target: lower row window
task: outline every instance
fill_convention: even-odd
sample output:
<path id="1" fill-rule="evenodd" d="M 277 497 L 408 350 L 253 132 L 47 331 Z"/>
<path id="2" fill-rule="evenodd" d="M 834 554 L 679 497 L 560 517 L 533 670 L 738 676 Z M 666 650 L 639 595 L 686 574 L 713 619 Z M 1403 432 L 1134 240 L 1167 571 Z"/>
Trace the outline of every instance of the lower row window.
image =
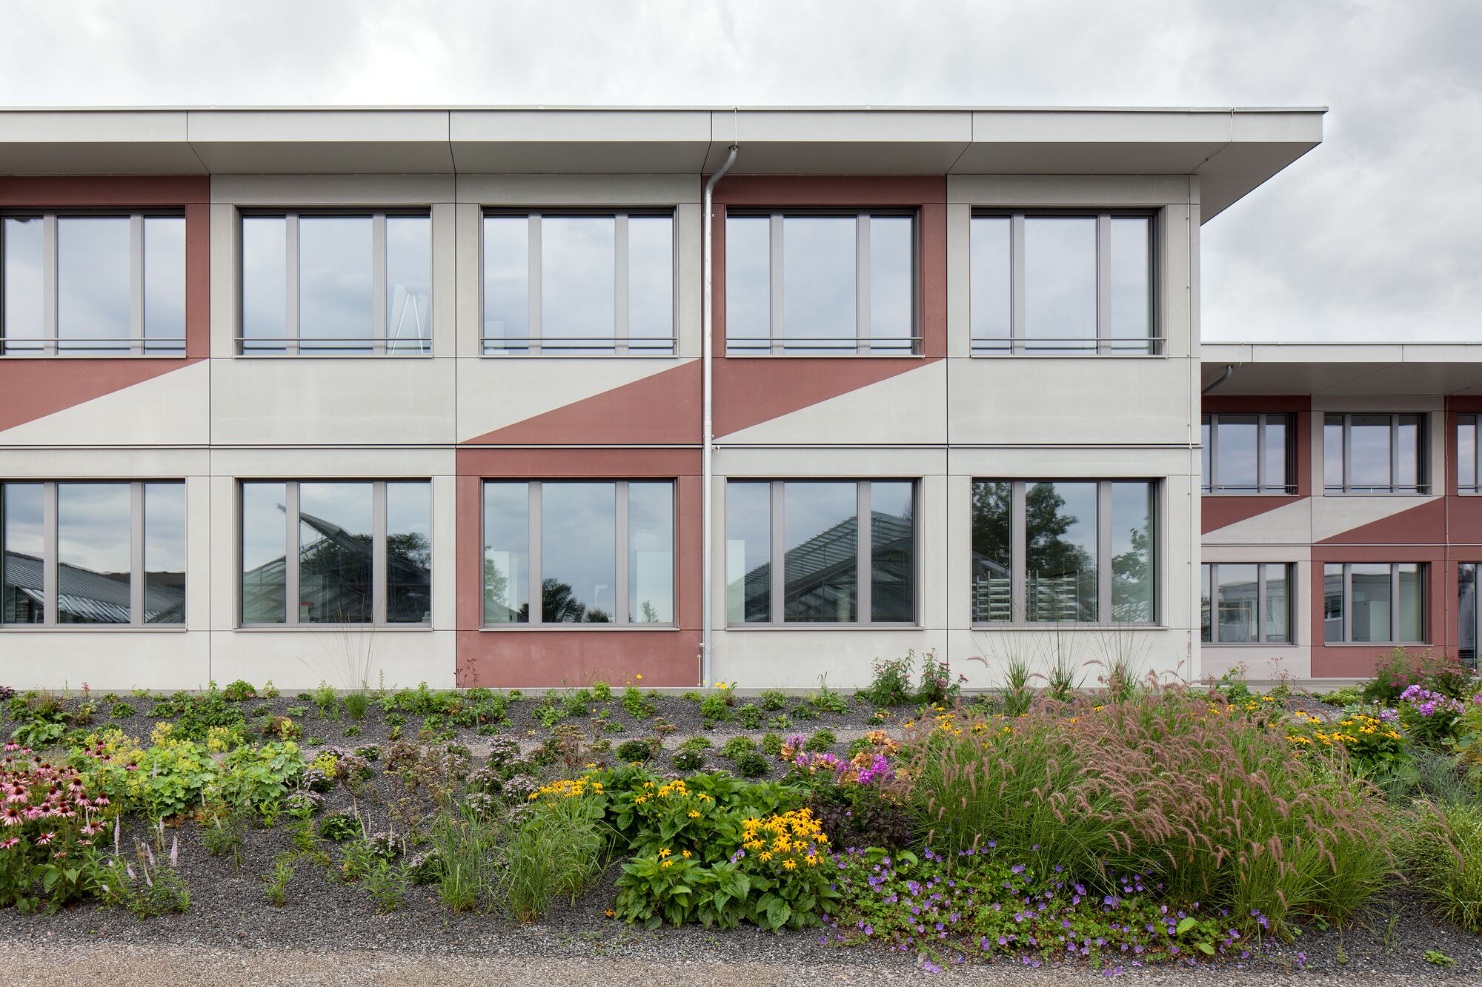
<path id="1" fill-rule="evenodd" d="M 430 484 L 425 481 L 248 482 L 241 483 L 241 621 L 243 625 L 374 624 L 428 624 L 431 596 Z"/>
<path id="2" fill-rule="evenodd" d="M 185 490 L 182 482 L 135 482 L 41 482 L 0 484 L 0 624 L 184 624 L 185 615 Z"/>
<path id="3" fill-rule="evenodd" d="M 1216 563 L 1201 565 L 1201 622 L 1203 642 L 1216 644 L 1291 643 L 1291 604 L 1292 566 L 1281 563 Z"/>
<path id="4" fill-rule="evenodd" d="M 1329 563 L 1324 566 L 1324 640 L 1329 643 L 1413 644 L 1425 642 L 1426 579 L 1427 567 L 1424 563 Z"/>

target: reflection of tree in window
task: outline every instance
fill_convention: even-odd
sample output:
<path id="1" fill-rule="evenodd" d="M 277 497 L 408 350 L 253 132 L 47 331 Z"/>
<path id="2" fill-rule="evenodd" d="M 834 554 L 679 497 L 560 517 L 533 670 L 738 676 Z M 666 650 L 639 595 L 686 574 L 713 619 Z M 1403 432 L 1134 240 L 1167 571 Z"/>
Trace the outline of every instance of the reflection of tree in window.
<path id="1" fill-rule="evenodd" d="M 1066 500 L 1056 487 L 1091 487 L 1094 508 L 1094 485 L 1038 483 L 1027 486 L 1025 498 L 1026 528 L 1026 569 L 1028 600 L 1027 619 L 1032 621 L 1055 620 L 1093 621 L 1097 619 L 1097 582 L 1094 556 L 1081 545 L 1066 537 L 1082 522 L 1078 516 L 1065 511 Z"/>
<path id="2" fill-rule="evenodd" d="M 1112 560 L 1113 588 L 1113 617 L 1117 622 L 1150 622 L 1153 618 L 1150 595 L 1145 590 L 1151 586 L 1151 539 L 1148 532 L 1148 526 L 1144 523 L 1143 527 L 1129 529 L 1131 546 L 1128 551 L 1114 556 Z"/>
<path id="3" fill-rule="evenodd" d="M 611 623 L 611 615 L 598 608 L 590 608 L 575 598 L 572 586 L 553 578 L 542 579 L 542 621 L 548 623 Z M 528 620 L 528 603 L 522 610 L 521 623 Z"/>

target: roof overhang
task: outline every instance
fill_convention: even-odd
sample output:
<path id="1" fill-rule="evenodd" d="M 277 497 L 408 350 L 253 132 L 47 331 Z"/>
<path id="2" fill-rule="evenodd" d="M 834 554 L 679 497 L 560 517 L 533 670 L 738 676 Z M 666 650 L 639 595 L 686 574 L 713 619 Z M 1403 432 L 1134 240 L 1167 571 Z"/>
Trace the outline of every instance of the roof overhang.
<path id="1" fill-rule="evenodd" d="M 845 175 L 1195 175 L 1200 178 L 1201 216 L 1207 221 L 1321 142 L 1323 108 L 1238 109 L 966 108 L 274 108 L 0 109 L 0 175 L 204 174 L 711 173 L 721 165 L 733 140 L 743 147 L 734 174 Z"/>
<path id="2" fill-rule="evenodd" d="M 1270 395 L 1482 395 L 1482 343 L 1337 344 L 1225 343 L 1204 345 L 1201 350 L 1203 384 L 1209 396 Z"/>

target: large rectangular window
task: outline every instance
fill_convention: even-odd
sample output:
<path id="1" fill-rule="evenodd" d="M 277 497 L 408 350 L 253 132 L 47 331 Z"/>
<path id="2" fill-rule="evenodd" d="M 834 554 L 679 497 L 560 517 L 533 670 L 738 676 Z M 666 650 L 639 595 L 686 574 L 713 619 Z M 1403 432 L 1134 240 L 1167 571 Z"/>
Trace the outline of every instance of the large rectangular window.
<path id="1" fill-rule="evenodd" d="M 1202 442 L 1203 492 L 1219 494 L 1295 494 L 1292 466 L 1294 438 L 1290 414 L 1211 414 L 1202 417 Z"/>
<path id="2" fill-rule="evenodd" d="M 674 528 L 674 484 L 669 481 L 545 481 L 517 482 L 490 480 L 483 484 L 483 624 L 566 624 L 673 625 L 675 621 Z"/>
<path id="3" fill-rule="evenodd" d="M 916 621 L 915 484 L 911 481 L 879 480 L 863 481 L 733 481 L 727 484 L 727 619 L 730 624 L 881 623 L 907 624 Z"/>
<path id="4" fill-rule="evenodd" d="M 488 213 L 483 220 L 482 352 L 487 355 L 582 355 L 601 354 L 672 355 L 675 343 L 674 224 L 672 215 L 631 212 L 603 214 Z"/>
<path id="5" fill-rule="evenodd" d="M 148 214 L 86 215 L 45 212 L 0 219 L 0 355 L 171 356 L 185 353 L 185 219 L 181 216 Z"/>
<path id="6" fill-rule="evenodd" d="M 244 481 L 241 485 L 241 621 L 242 625 L 383 624 L 430 624 L 430 485 L 427 481 Z"/>
<path id="7" fill-rule="evenodd" d="M 907 354 L 918 352 L 916 288 L 917 279 L 915 217 L 908 213 L 737 213 L 726 218 L 725 276 L 727 352 L 732 355 L 792 354 L 796 355 Z"/>
<path id="8" fill-rule="evenodd" d="M 972 347 L 974 355 L 1030 354 L 1035 355 L 1142 354 L 1161 353 L 1161 338 L 1156 335 L 1154 221 L 1151 215 L 1106 213 L 1042 214 L 1019 212 L 983 212 L 972 217 L 970 228 L 970 316 Z"/>
<path id="9" fill-rule="evenodd" d="M 241 219 L 241 353 L 246 354 L 428 354 L 431 350 L 431 221 L 427 215 L 378 211 L 359 214 L 282 213 L 272 214 L 246 213 Z"/>
<path id="10" fill-rule="evenodd" d="M 1482 472 L 1478 470 L 1482 457 L 1479 453 L 1482 449 L 1482 431 L 1479 427 L 1478 414 L 1463 414 L 1458 416 L 1456 452 L 1458 493 L 1465 494 L 1482 493 Z"/>
<path id="11" fill-rule="evenodd" d="M 1329 563 L 1324 566 L 1324 638 L 1327 643 L 1416 644 L 1426 642 L 1426 578 L 1428 569 L 1425 563 Z"/>
<path id="12" fill-rule="evenodd" d="M 1291 643 L 1291 604 L 1292 566 L 1280 563 L 1218 563 L 1201 565 L 1201 602 L 1202 642 L 1214 644 Z"/>
<path id="13" fill-rule="evenodd" d="M 1150 623 L 1156 619 L 1156 484 L 1150 481 L 1062 481 L 984 480 L 974 482 L 972 516 L 972 622 L 1059 623 Z"/>
<path id="14" fill-rule="evenodd" d="M 80 482 L 0 483 L 0 624 L 183 624 L 185 603 L 185 495 L 183 482 Z"/>
<path id="15" fill-rule="evenodd" d="M 1324 428 L 1324 458 L 1325 492 L 1329 494 L 1428 494 L 1425 416 L 1421 414 L 1326 414 Z"/>

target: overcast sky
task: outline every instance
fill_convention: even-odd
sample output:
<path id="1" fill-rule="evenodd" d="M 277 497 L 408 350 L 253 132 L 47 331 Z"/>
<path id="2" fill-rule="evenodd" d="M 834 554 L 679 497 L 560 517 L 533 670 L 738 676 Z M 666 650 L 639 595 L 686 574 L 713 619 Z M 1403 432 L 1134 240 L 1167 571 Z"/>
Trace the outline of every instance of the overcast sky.
<path id="1" fill-rule="evenodd" d="M 1027 105 L 1328 106 L 1324 144 L 1204 228 L 1203 322 L 1206 340 L 1482 339 L 1482 55 L 1482 3 L 1477 0 L 1081 0 L 944 0 L 919 4 L 904 0 L 734 0 L 467 2 L 419 0 L 127 0 L 0 0 L 0 23 L 9 42 L 0 65 L 0 104 L 16 106 L 303 104 Z"/>

